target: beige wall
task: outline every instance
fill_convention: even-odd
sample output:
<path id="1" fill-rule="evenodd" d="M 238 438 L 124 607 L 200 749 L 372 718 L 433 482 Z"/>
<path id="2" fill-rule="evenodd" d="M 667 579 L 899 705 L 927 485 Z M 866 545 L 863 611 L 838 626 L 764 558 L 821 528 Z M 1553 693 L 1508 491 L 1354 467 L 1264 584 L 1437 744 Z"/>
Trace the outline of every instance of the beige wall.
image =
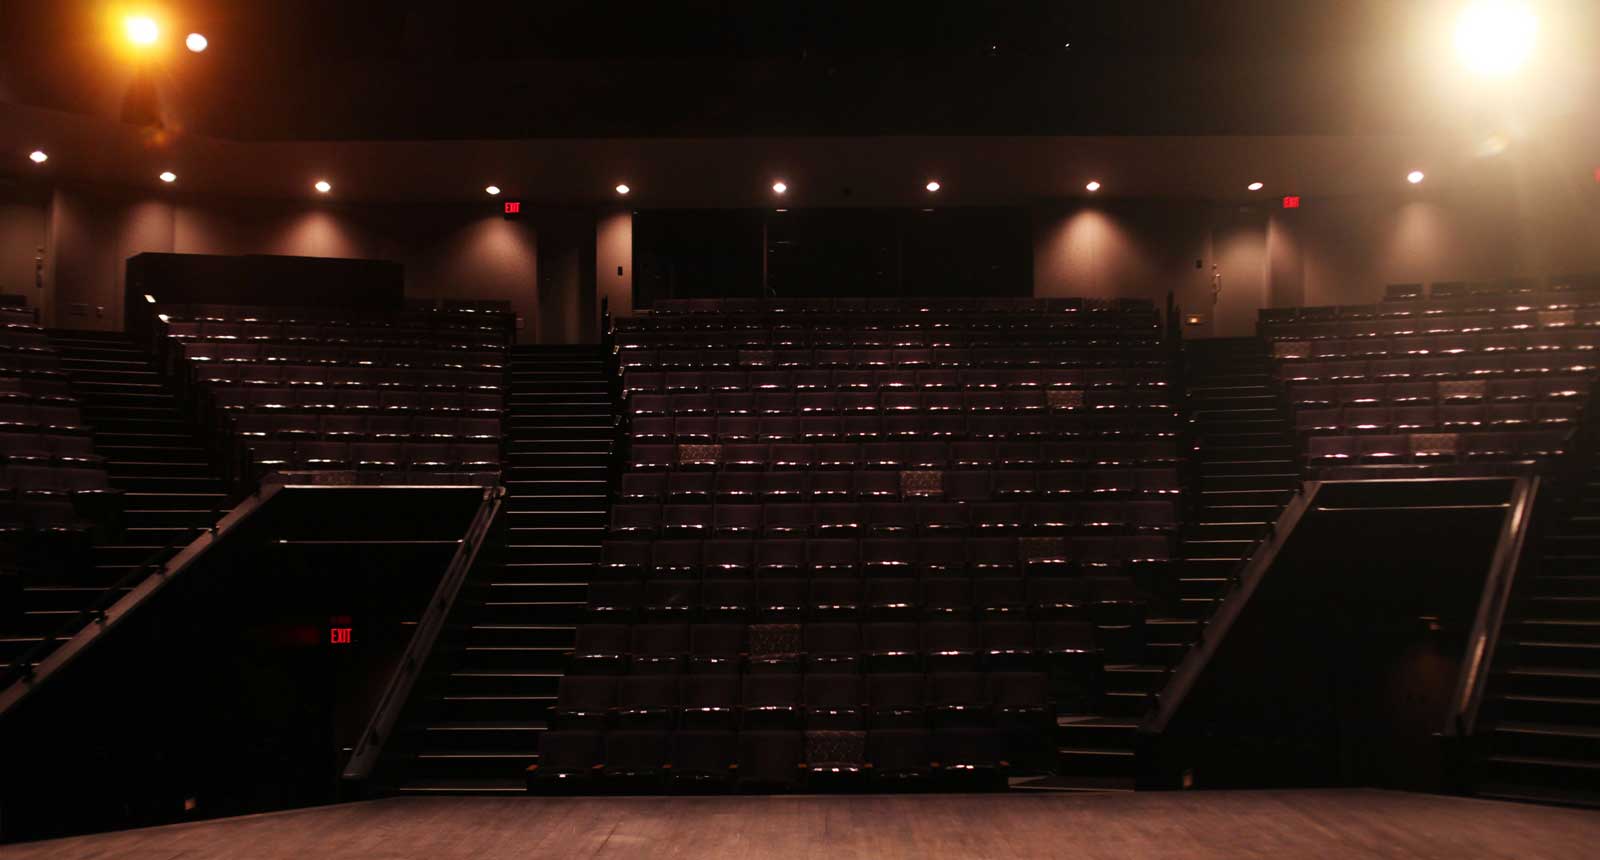
<path id="1" fill-rule="evenodd" d="M 630 210 L 621 210 L 601 214 L 596 224 L 596 281 L 597 297 L 608 300 L 610 313 L 614 316 L 632 315 L 633 281 L 633 218 Z"/>
<path id="2" fill-rule="evenodd" d="M 391 260 L 404 264 L 407 296 L 422 298 L 504 299 L 519 313 L 520 339 L 534 343 L 539 329 L 538 230 L 532 221 L 507 221 L 487 207 L 447 206 L 368 207 L 206 199 L 97 188 L 56 188 L 45 204 L 33 207 L 19 202 L 0 203 L 0 252 L 5 253 L 0 287 L 32 282 L 32 242 L 46 246 L 46 288 L 29 300 L 43 308 L 46 324 L 75 328 L 120 329 L 126 258 L 145 252 L 213 254 L 268 254 Z M 577 291 L 575 278 L 557 280 L 552 289 Z M 576 296 L 560 298 L 559 305 L 582 306 Z"/>
<path id="3" fill-rule="evenodd" d="M 1453 195 L 1409 194 L 1355 198 L 1315 198 L 1293 211 L 1270 206 L 1218 206 L 1201 202 L 1151 201 L 1037 211 L 1034 223 L 1034 294 L 1147 297 L 1161 304 L 1169 288 L 1184 311 L 1207 316 L 1205 325 L 1185 328 L 1191 336 L 1238 336 L 1252 333 L 1258 307 L 1379 302 L 1387 283 L 1482 279 L 1600 271 L 1600 197 L 1566 194 L 1518 196 L 1501 187 Z M 1210 299 L 1211 266 L 1218 266 L 1222 287 L 1214 308 Z"/>
<path id="4" fill-rule="evenodd" d="M 26 296 L 30 305 L 37 306 L 42 297 L 42 291 L 35 286 L 35 259 L 46 249 L 48 228 L 48 197 L 33 194 L 13 186 L 0 193 L 0 293 Z"/>

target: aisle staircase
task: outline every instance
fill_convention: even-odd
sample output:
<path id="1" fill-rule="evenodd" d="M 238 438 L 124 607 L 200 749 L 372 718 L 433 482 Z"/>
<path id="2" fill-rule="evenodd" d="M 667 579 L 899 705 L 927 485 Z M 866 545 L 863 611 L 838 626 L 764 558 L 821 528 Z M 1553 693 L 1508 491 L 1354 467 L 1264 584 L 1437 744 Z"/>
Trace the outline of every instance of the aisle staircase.
<path id="1" fill-rule="evenodd" d="M 538 739 L 545 727 L 585 604 L 587 585 L 604 536 L 615 431 L 603 351 L 595 346 L 518 348 L 513 351 L 506 434 L 505 481 L 508 493 L 502 518 L 505 547 L 470 575 L 451 621 L 452 635 L 442 640 L 434 661 L 441 669 L 431 688 L 436 699 L 416 710 L 427 715 L 412 731 L 415 747 L 398 790 L 408 793 L 493 794 L 525 791 L 525 767 L 537 761 Z"/>
<path id="2" fill-rule="evenodd" d="M 29 577 L 21 592 L 21 620 L 16 632 L 0 641 L 0 659 L 13 659 L 65 625 L 129 573 L 148 562 L 161 563 L 196 536 L 195 529 L 212 526 L 229 509 L 229 494 L 197 429 L 190 422 L 170 381 L 162 376 L 153 357 L 121 332 L 53 331 L 48 334 L 80 402 L 84 422 L 93 428 L 95 453 L 104 458 L 110 484 L 123 491 L 125 528 L 120 539 L 95 544 L 86 569 L 45 571 Z"/>
<path id="3" fill-rule="evenodd" d="M 1535 568 L 1505 618 L 1497 651 L 1496 670 L 1490 680 L 1481 718 L 1488 729 L 1487 755 L 1480 764 L 1476 793 L 1488 797 L 1600 807 L 1600 468 L 1595 468 L 1582 479 L 1573 505 L 1542 538 Z"/>

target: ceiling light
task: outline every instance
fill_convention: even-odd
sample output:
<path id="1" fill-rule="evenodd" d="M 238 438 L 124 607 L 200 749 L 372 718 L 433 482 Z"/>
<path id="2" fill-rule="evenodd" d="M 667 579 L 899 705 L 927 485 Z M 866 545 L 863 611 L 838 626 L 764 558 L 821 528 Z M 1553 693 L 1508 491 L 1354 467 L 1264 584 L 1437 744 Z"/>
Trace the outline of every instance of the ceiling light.
<path id="1" fill-rule="evenodd" d="M 318 180 L 314 185 L 315 190 L 325 194 L 331 191 L 332 185 L 325 180 Z"/>
<path id="2" fill-rule="evenodd" d="M 152 294 L 144 294 L 144 299 L 148 302 L 146 303 L 155 304 L 157 301 Z"/>
<path id="3" fill-rule="evenodd" d="M 209 45 L 208 40 L 205 36 L 199 33 L 189 33 L 185 40 L 185 45 L 191 52 L 198 53 L 204 52 Z"/>
<path id="4" fill-rule="evenodd" d="M 1264 183 L 1258 181 L 1250 183 L 1247 187 L 1249 191 L 1258 191 L 1264 189 Z"/>
<path id="5" fill-rule="evenodd" d="M 127 38 L 135 44 L 144 45 L 154 44 L 159 35 L 159 28 L 154 20 L 146 16 L 131 16 L 125 19 L 125 29 Z"/>
<path id="6" fill-rule="evenodd" d="M 492 196 L 500 195 L 501 189 L 495 185 L 489 185 L 484 189 L 486 193 Z"/>
<path id="7" fill-rule="evenodd" d="M 784 194 L 788 189 L 786 183 L 780 180 L 773 183 L 772 188 L 773 192 L 780 194 Z"/>
<path id="8" fill-rule="evenodd" d="M 1426 176 L 1421 170 L 1413 170 L 1406 177 L 1407 182 L 1414 185 L 1422 182 Z"/>
<path id="9" fill-rule="evenodd" d="M 627 195 L 631 192 L 631 188 L 626 184 L 618 184 L 615 188 L 616 193 L 623 196 Z"/>
<path id="10" fill-rule="evenodd" d="M 1520 0 L 1479 0 L 1464 8 L 1457 19 L 1454 40 L 1457 57 L 1470 72 L 1483 77 L 1506 77 L 1520 70 L 1534 52 L 1539 20 L 1528 5 Z"/>
<path id="11" fill-rule="evenodd" d="M 30 153 L 29 158 L 34 164 L 41 164 L 48 160 L 49 156 L 42 150 L 36 150 Z"/>
<path id="12" fill-rule="evenodd" d="M 937 192 L 942 188 L 941 183 L 936 180 L 928 182 L 925 187 L 928 192 Z"/>
<path id="13" fill-rule="evenodd" d="M 1101 187 L 1101 182 L 1092 180 L 1085 185 L 1086 191 L 1093 192 L 1098 191 Z"/>
<path id="14" fill-rule="evenodd" d="M 159 179 L 165 183 L 172 183 L 176 181 L 177 175 L 170 171 L 165 171 L 159 174 Z"/>

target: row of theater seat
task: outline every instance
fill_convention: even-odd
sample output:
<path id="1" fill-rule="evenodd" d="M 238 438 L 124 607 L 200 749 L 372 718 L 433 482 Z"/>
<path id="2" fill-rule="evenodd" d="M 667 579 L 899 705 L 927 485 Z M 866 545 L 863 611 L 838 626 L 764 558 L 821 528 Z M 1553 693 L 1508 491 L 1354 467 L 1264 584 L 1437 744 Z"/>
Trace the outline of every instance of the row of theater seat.
<path id="1" fill-rule="evenodd" d="M 918 470 L 1105 466 L 1174 464 L 1179 460 L 1174 438 L 1134 439 L 1096 438 L 1071 440 L 945 441 L 940 439 L 898 442 L 740 443 L 717 446 L 697 445 L 636 445 L 631 459 L 639 469 L 669 468 L 674 459 L 682 465 L 700 467 L 708 458 L 731 470 L 788 470 L 913 469 Z M 665 480 L 692 482 L 703 479 L 670 477 L 642 471 L 624 478 L 624 496 L 640 494 L 626 490 L 630 482 L 642 486 Z M 830 488 L 837 485 L 837 475 L 823 479 Z M 805 479 L 773 477 L 774 482 Z M 731 483 L 748 479 L 726 478 Z"/>
<path id="2" fill-rule="evenodd" d="M 1295 415 L 1296 428 L 1301 433 L 1462 432 L 1482 430 L 1515 430 L 1541 428 L 1565 428 L 1576 424 L 1582 413 L 1582 404 L 1576 402 L 1461 404 L 1406 406 L 1360 406 L 1325 408 L 1301 408 Z"/>
<path id="3" fill-rule="evenodd" d="M 19 353 L 34 352 L 51 352 L 50 342 L 43 329 L 30 323 L 12 322 L 2 322 L 0 326 L 0 348 Z"/>
<path id="4" fill-rule="evenodd" d="M 976 534 L 1030 534 L 1043 535 L 1099 531 L 1115 528 L 1139 528 L 1157 531 L 1176 530 L 1174 505 L 1166 502 L 1094 502 L 970 502 L 829 503 L 775 502 L 764 504 L 622 504 L 612 508 L 609 530 L 612 535 L 684 537 L 757 535 L 767 537 L 844 537 L 865 534 L 903 532 L 926 535 L 970 531 Z"/>
<path id="5" fill-rule="evenodd" d="M 708 682 L 687 680 L 699 675 L 822 675 L 841 678 L 851 674 L 1010 671 L 1056 668 L 1076 672 L 1095 665 L 1099 652 L 1093 626 L 1081 620 L 991 620 L 981 623 L 950 619 L 923 621 L 776 623 L 704 623 L 580 624 L 568 677 L 592 675 L 685 675 L 685 683 L 709 687 Z M 1108 605 L 1127 601 L 1120 598 L 1105 601 Z"/>
<path id="6" fill-rule="evenodd" d="M 416 440 L 421 441 L 494 441 L 500 438 L 501 421 L 496 417 L 463 416 L 455 414 L 413 414 L 398 411 L 377 414 L 345 413 L 248 412 L 236 416 L 233 428 L 238 435 L 258 438 L 343 440 L 350 441 Z"/>
<path id="7" fill-rule="evenodd" d="M 451 369 L 421 370 L 406 368 L 370 367 L 348 367 L 304 364 L 262 363 L 201 364 L 193 369 L 193 379 L 203 384 L 256 386 L 327 387 L 352 387 L 492 392 L 502 390 L 505 376 L 498 372 Z"/>
<path id="8" fill-rule="evenodd" d="M 803 728 L 813 730 L 864 730 L 868 728 L 916 728 L 947 725 L 966 726 L 991 722 L 998 711 L 1042 713 L 1047 704 L 1047 678 L 1043 673 L 1020 672 L 905 674 L 807 674 L 692 675 L 564 676 L 553 713 L 560 729 L 672 729 L 685 725 L 702 728 Z"/>
<path id="9" fill-rule="evenodd" d="M 1446 288 L 1436 295 L 1425 295 L 1422 284 L 1389 285 L 1384 301 L 1376 304 L 1292 307 L 1262 309 L 1259 320 L 1266 324 L 1303 323 L 1325 323 L 1344 320 L 1368 320 L 1380 318 L 1403 318 L 1482 313 L 1506 313 L 1545 310 L 1560 310 L 1600 306 L 1600 275 L 1592 275 L 1542 285 L 1524 282 L 1516 286 L 1482 284 L 1470 285 L 1459 282 L 1445 282 Z"/>
<path id="10" fill-rule="evenodd" d="M 431 347 L 471 350 L 503 347 L 503 337 L 498 331 L 413 325 L 377 326 L 344 322 L 301 321 L 293 322 L 183 320 L 168 316 L 163 328 L 165 336 L 178 340 L 301 342 L 323 344 L 356 344 L 368 346 Z"/>
<path id="11" fill-rule="evenodd" d="M 1420 358 L 1378 359 L 1351 359 L 1328 362 L 1279 362 L 1278 375 L 1289 382 L 1371 380 L 1466 381 L 1499 377 L 1522 377 L 1588 375 L 1596 368 L 1595 353 L 1547 352 L 1510 356 L 1490 354 Z"/>
<path id="12" fill-rule="evenodd" d="M 1274 358 L 1289 361 L 1352 358 L 1414 357 L 1483 354 L 1513 356 L 1523 353 L 1557 352 L 1590 353 L 1600 344 L 1600 328 L 1551 330 L 1534 333 L 1513 333 L 1426 335 L 1403 337 L 1340 338 L 1324 340 L 1280 340 L 1274 343 Z"/>
<path id="13" fill-rule="evenodd" d="M 7 376 L 32 375 L 61 370 L 59 356 L 52 351 L 46 351 L 0 346 L 0 373 Z"/>
<path id="14" fill-rule="evenodd" d="M 37 401 L 45 401 L 53 399 L 76 403 L 67 376 L 58 372 L 43 372 L 11 373 L 10 371 L 0 370 L 0 397 L 8 395 L 26 395 Z M 0 361 L 0 369 L 5 366 Z"/>
<path id="15" fill-rule="evenodd" d="M 61 433 L 86 433 L 89 429 L 83 424 L 80 409 L 70 402 L 55 398 L 35 398 L 29 395 L 15 396 L 0 396 L 0 429 L 15 431 L 45 431 Z"/>
<path id="16" fill-rule="evenodd" d="M 618 497 L 625 505 L 666 502 L 682 504 L 705 503 L 739 504 L 812 501 L 824 503 L 847 503 L 858 500 L 872 507 L 887 522 L 901 506 L 895 503 L 915 501 L 919 496 L 902 497 L 902 479 L 895 471 L 816 471 L 631 473 L 624 476 Z M 1134 520 L 1155 520 L 1173 513 L 1171 501 L 1120 501 L 1113 497 L 1148 489 L 1154 490 L 1170 476 L 1163 474 L 1160 478 L 1139 474 L 1118 477 L 1109 473 L 1093 478 L 1085 471 L 1081 487 L 1033 472 L 1006 473 L 993 480 L 986 496 L 1006 500 L 1026 499 L 1035 495 L 1076 496 L 1101 491 L 1093 500 L 1056 499 L 1048 511 L 1055 518 L 1067 512 L 1070 523 L 1107 521 L 1120 513 Z"/>
<path id="17" fill-rule="evenodd" d="M 803 786 L 855 787 L 866 773 L 874 783 L 933 783 L 934 779 L 950 779 L 952 788 L 1000 787 L 995 778 L 986 780 L 980 775 L 991 772 L 1011 773 L 1014 766 L 1027 774 L 1047 766 L 1048 751 L 1034 734 L 1023 734 L 1020 739 L 991 729 L 959 728 L 930 732 L 919 729 L 892 729 L 867 732 L 683 730 L 677 731 L 549 731 L 541 738 L 539 763 L 529 768 L 529 788 L 536 791 L 578 792 L 658 788 L 665 784 L 689 790 L 745 788 L 795 790 Z"/>
<path id="18" fill-rule="evenodd" d="M 657 299 L 650 310 L 657 317 L 688 315 L 710 315 L 724 318 L 742 313 L 767 313 L 800 315 L 833 313 L 846 314 L 858 319 L 871 314 L 892 315 L 895 319 L 922 314 L 1137 314 L 1154 314 L 1154 304 L 1148 300 L 1127 298 L 1109 299 L 1074 297 L 1036 298 L 1032 297 L 827 297 L 789 298 L 728 297 L 711 298 Z"/>
<path id="19" fill-rule="evenodd" d="M 101 465 L 102 459 L 95 454 L 92 436 L 81 433 L 34 432 L 0 425 L 0 457 L 7 462 L 21 465 L 42 462 L 63 466 Z"/>
<path id="20" fill-rule="evenodd" d="M 822 380 L 820 376 L 803 377 L 802 371 L 834 371 L 839 379 L 861 380 L 861 371 L 896 371 L 904 373 L 967 368 L 1084 371 L 1097 368 L 1159 368 L 1166 359 L 1153 345 L 1123 343 L 1116 347 L 1070 348 L 1050 345 L 1016 346 L 1016 338 L 1008 338 L 1009 347 L 967 348 L 946 347 L 860 350 L 795 348 L 773 349 L 724 349 L 703 346 L 699 349 L 661 350 L 638 348 L 622 351 L 618 362 L 627 374 L 657 371 L 684 373 L 702 371 L 749 372 L 755 385 L 769 385 L 781 380 L 784 370 L 794 373 L 797 379 Z M 924 378 L 948 385 L 948 376 L 929 375 Z M 842 375 L 855 369 L 857 376 Z"/>
<path id="21" fill-rule="evenodd" d="M 1166 384 L 1159 370 L 1144 382 L 1128 384 L 1138 373 L 1116 370 L 1105 376 L 1115 384 L 1102 384 L 1098 379 L 1086 393 L 1083 371 L 943 371 L 919 371 L 919 373 L 839 371 L 756 372 L 747 375 L 737 372 L 634 374 L 625 383 L 631 415 L 760 414 L 766 415 L 821 414 L 856 411 L 964 411 L 977 404 L 987 408 L 1040 408 L 1075 408 L 1095 403 L 1084 396 L 1124 393 L 1128 387 L 1160 392 Z M 723 376 L 738 377 L 727 386 L 719 382 Z M 1003 399 L 1015 394 L 1033 395 L 1020 400 Z"/>
<path id="22" fill-rule="evenodd" d="M 498 472 L 500 463 L 499 445 L 494 443 L 405 442 L 393 441 L 364 442 L 324 441 L 292 441 L 259 439 L 248 443 L 257 466 L 268 469 L 327 470 L 344 470 L 348 469 L 390 471 L 405 469 L 419 470 Z"/>
<path id="23" fill-rule="evenodd" d="M 1354 406 L 1387 404 L 1400 406 L 1442 404 L 1557 402 L 1585 399 L 1593 380 L 1584 374 L 1560 374 L 1537 377 L 1437 381 L 1429 380 L 1397 382 L 1293 383 L 1288 386 L 1289 402 L 1299 408 L 1313 408 L 1340 405 Z"/>
<path id="24" fill-rule="evenodd" d="M 1313 436 L 1307 440 L 1307 461 L 1313 466 L 1455 463 L 1460 462 L 1535 461 L 1561 456 L 1570 448 L 1571 432 L 1564 430 L 1553 431 L 1344 435 Z"/>
<path id="25" fill-rule="evenodd" d="M 1066 391 L 926 391 L 890 389 L 886 390 L 817 391 L 797 393 L 733 393 L 658 395 L 636 394 L 630 398 L 630 410 L 637 434 L 639 420 L 670 416 L 688 418 L 718 415 L 725 417 L 825 417 L 835 415 L 868 415 L 879 412 L 896 415 L 923 413 L 1039 412 L 1044 410 L 1165 409 L 1172 409 L 1170 396 L 1162 390 L 1133 391 L 1117 390 Z"/>
<path id="26" fill-rule="evenodd" d="M 1063 536 L 991 536 L 964 538 L 947 532 L 936 537 L 914 537 L 908 534 L 870 538 L 734 538 L 649 540 L 645 539 L 611 539 L 604 542 L 598 573 L 611 578 L 678 576 L 738 577 L 831 576 L 916 576 L 931 577 L 965 575 L 1042 577 L 1115 572 L 1131 564 L 1158 564 L 1171 558 L 1171 539 L 1159 533 Z"/>
<path id="27" fill-rule="evenodd" d="M 656 445 L 648 438 L 639 439 L 630 455 L 636 463 L 657 462 L 664 454 L 670 462 L 672 451 L 698 443 L 718 442 L 727 445 L 740 445 L 739 454 L 752 457 L 758 453 L 743 447 L 743 443 L 780 443 L 869 442 L 881 440 L 924 441 L 1077 439 L 1085 437 L 1128 438 L 1176 436 L 1178 419 L 1170 408 L 1124 408 L 1093 411 L 1075 410 L 1050 413 L 945 413 L 796 417 L 721 417 L 707 426 L 704 420 L 683 425 L 684 435 L 679 437 L 679 424 L 672 423 L 673 439 L 686 445 Z M 665 433 L 665 425 L 647 424 L 646 432 Z"/>
<path id="28" fill-rule="evenodd" d="M 874 452 L 784 451 L 787 446 L 773 445 L 770 460 L 765 451 L 745 453 L 742 446 L 724 446 L 721 452 L 676 451 L 669 446 L 658 457 L 643 449 L 663 446 L 637 446 L 631 458 L 634 469 L 681 469 L 665 475 L 667 481 L 676 483 L 679 495 L 696 494 L 707 480 L 676 476 L 711 472 L 697 472 L 691 467 L 724 467 L 707 488 L 709 493 L 726 498 L 759 495 L 763 497 L 854 497 L 866 500 L 936 500 L 971 502 L 1032 497 L 1068 497 L 1087 494 L 1114 495 L 1178 495 L 1181 489 L 1176 468 L 1145 468 L 1140 461 L 1129 461 L 1129 466 L 1074 464 L 1036 459 L 996 460 L 996 465 L 1016 467 L 992 471 L 961 469 L 949 471 L 914 469 L 898 470 L 899 460 L 873 460 Z M 662 472 L 637 472 L 623 476 L 623 496 L 635 498 L 659 497 L 668 487 L 657 478 Z M 886 459 L 900 455 L 885 452 Z"/>
<path id="29" fill-rule="evenodd" d="M 1163 393 L 1145 397 L 1105 396 L 1092 412 L 1062 410 L 1049 419 L 1041 414 L 1041 405 L 1027 405 L 1010 412 L 1004 408 L 985 408 L 972 412 L 896 412 L 881 416 L 869 413 L 854 413 L 845 415 L 676 417 L 672 418 L 638 417 L 630 423 L 629 435 L 636 443 L 651 444 L 675 442 L 681 444 L 721 442 L 730 443 L 789 440 L 824 442 L 839 440 L 867 441 L 886 437 L 908 439 L 970 435 L 990 438 L 1077 435 L 1095 428 L 1112 426 L 1104 413 L 1114 411 L 1170 420 L 1157 426 L 1170 431 L 1173 408 Z M 1097 413 L 1103 419 L 1096 423 L 1088 419 Z M 1011 419 L 1017 423 L 1008 430 Z"/>
<path id="30" fill-rule="evenodd" d="M 193 363 L 253 363 L 264 362 L 340 366 L 501 369 L 506 365 L 507 355 L 503 350 L 481 349 L 476 350 L 403 348 L 364 345 L 312 344 L 270 342 L 207 342 L 189 341 L 182 344 L 183 357 Z"/>
<path id="31" fill-rule="evenodd" d="M 1537 331 L 1600 325 L 1600 293 L 1569 293 L 1525 298 L 1480 301 L 1402 302 L 1342 307 L 1295 309 L 1263 309 L 1260 318 L 1263 334 L 1272 340 L 1297 339 L 1362 338 L 1456 333 Z"/>
<path id="32" fill-rule="evenodd" d="M 425 300 L 406 299 L 406 307 L 399 309 L 352 308 L 204 303 L 158 303 L 158 309 L 172 319 L 188 321 L 233 322 L 315 322 L 336 325 L 481 330 L 500 331 L 511 324 L 514 318 L 506 302 L 451 302 L 443 305 Z"/>
<path id="33" fill-rule="evenodd" d="M 206 390 L 215 409 L 231 413 L 293 410 L 323 412 L 361 412 L 384 411 L 418 413 L 454 413 L 499 414 L 504 411 L 504 399 L 502 394 L 474 391 L 451 391 L 384 388 L 331 388 L 318 386 L 300 387 L 211 386 Z"/>
<path id="34" fill-rule="evenodd" d="M 1127 626 L 1138 622 L 1143 601 L 1130 576 L 1106 574 L 1083 577 L 981 575 L 974 577 L 949 573 L 917 579 L 903 574 L 854 579 L 830 570 L 814 571 L 814 577 L 763 576 L 754 580 L 710 575 L 703 579 L 680 576 L 658 576 L 641 580 L 621 579 L 591 582 L 587 615 L 594 620 L 616 623 L 649 622 L 764 622 L 835 621 L 902 622 L 923 619 L 946 621 L 990 621 L 998 619 L 1075 620 Z"/>

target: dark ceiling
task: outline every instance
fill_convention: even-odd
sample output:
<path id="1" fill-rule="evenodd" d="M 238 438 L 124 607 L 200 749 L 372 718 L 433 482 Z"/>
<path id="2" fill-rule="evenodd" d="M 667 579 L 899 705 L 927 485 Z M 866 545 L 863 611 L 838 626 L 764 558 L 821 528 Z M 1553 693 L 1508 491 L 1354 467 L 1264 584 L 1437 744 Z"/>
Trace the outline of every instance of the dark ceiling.
<path id="1" fill-rule="evenodd" d="M 1414 9 L 1444 0 L 930 0 L 906 4 L 887 0 L 693 0 L 564 0 L 461 2 L 442 0 L 151 0 L 171 43 L 191 29 L 207 33 L 213 47 L 200 56 L 175 48 L 138 67 L 115 52 L 104 23 L 110 7 L 141 8 L 105 0 L 4 3 L 0 45 L 0 98 L 32 106 L 109 116 L 222 138 L 272 140 L 809 135 L 1149 135 L 1410 133 L 1438 126 L 1413 68 Z"/>

